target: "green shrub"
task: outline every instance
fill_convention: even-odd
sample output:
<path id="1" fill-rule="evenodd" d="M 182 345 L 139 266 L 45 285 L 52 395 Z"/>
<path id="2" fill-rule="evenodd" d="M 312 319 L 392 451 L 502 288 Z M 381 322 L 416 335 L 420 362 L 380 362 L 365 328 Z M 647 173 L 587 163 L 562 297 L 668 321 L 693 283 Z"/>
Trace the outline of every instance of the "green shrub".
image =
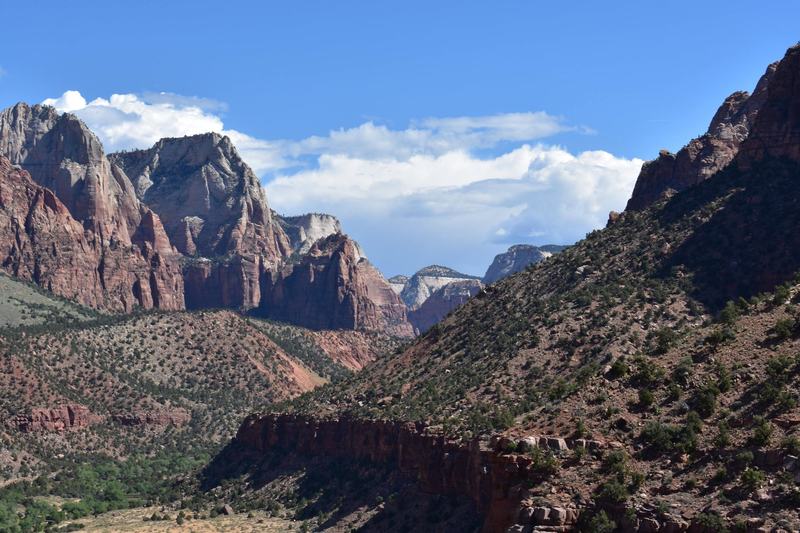
<path id="1" fill-rule="evenodd" d="M 773 430 L 771 423 L 763 417 L 756 417 L 755 421 L 755 425 L 751 439 L 754 444 L 760 446 L 764 446 L 769 443 Z"/>
<path id="2" fill-rule="evenodd" d="M 622 483 L 615 479 L 606 482 L 601 485 L 597 493 L 597 499 L 600 501 L 608 504 L 617 505 L 624 503 L 629 499 L 630 495 L 626 486 Z"/>
<path id="3" fill-rule="evenodd" d="M 757 469 L 746 468 L 740 477 L 740 482 L 745 489 L 751 492 L 759 488 L 764 484 L 766 477 L 764 473 Z"/>
<path id="4" fill-rule="evenodd" d="M 654 401 L 654 395 L 649 389 L 643 388 L 638 391 L 639 405 L 644 408 L 648 408 L 653 405 Z"/>

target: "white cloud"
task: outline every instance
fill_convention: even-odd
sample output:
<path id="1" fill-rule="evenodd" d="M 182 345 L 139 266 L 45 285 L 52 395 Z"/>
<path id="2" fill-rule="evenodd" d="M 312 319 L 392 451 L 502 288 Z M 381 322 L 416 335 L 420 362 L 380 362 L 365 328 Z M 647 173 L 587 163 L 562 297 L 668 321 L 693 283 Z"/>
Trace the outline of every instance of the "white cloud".
<path id="1" fill-rule="evenodd" d="M 438 156 L 417 156 L 391 161 L 327 155 L 319 157 L 319 167 L 281 176 L 268 183 L 266 188 L 273 205 L 283 212 L 296 212 L 311 209 L 339 214 L 350 231 L 361 240 L 369 255 L 391 274 L 398 272 L 410 273 L 427 263 L 445 263 L 481 275 L 494 254 L 515 243 L 571 243 L 593 229 L 604 226 L 610 210 L 624 207 L 642 163 L 639 159 L 627 160 L 602 151 L 589 151 L 574 155 L 562 148 L 527 144 L 493 157 L 481 158 L 464 151 L 451 151 Z"/>
<path id="2" fill-rule="evenodd" d="M 4 77 L 7 73 L 7 72 L 1 65 L 0 67 L 0 78 Z"/>
<path id="3" fill-rule="evenodd" d="M 428 118 L 412 122 L 406 129 L 395 129 L 371 122 L 299 140 L 264 140 L 225 127 L 219 113 L 225 105 L 208 99 L 164 93 L 142 95 L 118 94 L 88 102 L 78 91 L 68 91 L 59 98 L 44 100 L 58 109 L 78 114 L 98 135 L 108 151 L 149 147 L 160 138 L 214 131 L 229 135 L 245 160 L 264 178 L 270 202 L 280 213 L 293 214 L 310 211 L 327 211 L 340 217 L 347 231 L 362 242 L 370 257 L 389 273 L 410 273 L 428 263 L 442 263 L 480 274 L 495 253 L 514 243 L 570 243 L 604 224 L 609 210 L 623 208 L 643 161 L 623 159 L 599 150 L 573 154 L 560 147 L 541 144 L 543 139 L 562 132 L 593 133 L 588 128 L 571 126 L 561 118 L 542 112 L 512 113 L 473 117 Z"/>

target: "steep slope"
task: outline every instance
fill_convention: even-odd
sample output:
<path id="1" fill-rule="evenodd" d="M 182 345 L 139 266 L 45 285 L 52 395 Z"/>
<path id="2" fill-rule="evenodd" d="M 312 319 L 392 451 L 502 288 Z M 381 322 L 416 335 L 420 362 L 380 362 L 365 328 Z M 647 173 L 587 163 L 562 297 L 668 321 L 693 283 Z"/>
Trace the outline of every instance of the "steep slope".
<path id="1" fill-rule="evenodd" d="M 529 266 L 549 257 L 561 251 L 567 247 L 563 246 L 553 245 L 538 246 L 520 244 L 511 246 L 506 252 L 496 255 L 493 261 L 487 270 L 482 280 L 484 284 L 490 284 L 510 275 L 521 271 Z"/>
<path id="2" fill-rule="evenodd" d="M 136 315 L 128 317 L 96 315 L 35 292 L 32 299 L 17 282 L 2 278 L 19 296 L 14 302 L 28 310 L 24 324 L 4 329 L 0 338 L 0 428 L 5 444 L 0 460 L 4 479 L 53 469 L 53 458 L 60 454 L 71 460 L 83 454 L 121 457 L 161 447 L 188 446 L 209 449 L 230 438 L 240 418 L 250 411 L 297 395 L 329 381 L 342 379 L 361 366 L 397 348 L 396 340 L 375 333 L 315 331 L 247 318 L 228 311 Z"/>
<path id="3" fill-rule="evenodd" d="M 309 214 L 288 217 L 284 216 L 278 219 L 289 239 L 294 252 L 301 255 L 307 253 L 314 243 L 331 235 L 343 232 L 340 221 L 335 217 L 331 215 L 318 213 L 307 213 Z"/>
<path id="4" fill-rule="evenodd" d="M 258 178 L 239 156 L 230 139 L 215 133 L 179 138 L 162 139 L 150 149 L 113 154 L 110 159 L 130 176 L 134 184 L 136 195 L 159 215 L 171 240 L 182 254 L 199 259 L 185 263 L 187 308 L 211 307 L 254 308 L 260 304 L 260 279 L 267 271 L 275 269 L 291 249 L 288 239 L 278 223 L 274 220 Z"/>
<path id="5" fill-rule="evenodd" d="M 417 308 L 408 313 L 409 321 L 414 327 L 417 333 L 423 333 L 439 322 L 453 310 L 459 307 L 482 290 L 483 284 L 478 279 L 468 279 L 448 283 L 435 291 Z"/>
<path id="6" fill-rule="evenodd" d="M 423 304 L 423 302 L 429 298 L 432 293 L 449 283 L 456 281 L 475 279 L 479 279 L 478 277 L 460 273 L 450 268 L 438 265 L 431 265 L 417 271 L 408 281 L 399 295 L 410 311 L 416 309 Z"/>
<path id="7" fill-rule="evenodd" d="M 363 257 L 356 243 L 343 234 L 334 234 L 315 243 L 299 262 L 287 265 L 283 270 L 266 279 L 262 290 L 263 298 L 259 312 L 272 319 L 290 322 L 315 329 L 348 329 L 382 331 L 399 336 L 407 337 L 413 335 L 413 330 L 407 320 L 405 307 L 378 270 Z"/>
<path id="8" fill-rule="evenodd" d="M 730 163 L 736 155 L 742 142 L 747 138 L 767 97 L 767 88 L 778 64 L 776 63 L 769 66 L 757 84 L 752 95 L 743 91 L 737 92 L 728 97 L 715 114 L 705 134 L 691 141 L 675 155 L 663 149 L 656 160 L 645 163 L 637 180 L 632 196 L 627 203 L 626 210 L 641 210 L 654 202 L 668 190 L 679 191 L 705 180 Z"/>
<path id="9" fill-rule="evenodd" d="M 58 299 L 52 294 L 31 283 L 27 283 L 0 273 L 0 330 L 11 327 L 40 325 L 46 323 L 55 324 L 61 321 L 71 323 L 91 320 L 97 317 L 97 312 L 88 308 L 82 307 L 66 299 Z"/>
<path id="10" fill-rule="evenodd" d="M 32 281 L 56 294 L 95 308 L 129 312 L 135 308 L 179 309 L 183 307 L 183 284 L 178 257 L 169 248 L 157 217 L 146 211 L 136 234 L 147 234 L 143 247 L 115 240 L 108 241 L 101 237 L 103 231 L 111 231 L 98 221 L 98 233 L 86 227 L 71 215 L 69 210 L 52 191 L 36 184 L 27 172 L 13 167 L 7 158 L 0 156 L 0 264 L 5 271 L 21 279 Z"/>
<path id="11" fill-rule="evenodd" d="M 616 526 L 631 531 L 795 530 L 800 526 L 797 453 L 800 449 L 798 361 L 800 241 L 795 230 L 800 222 L 800 154 L 795 143 L 799 138 L 800 49 L 797 45 L 775 68 L 761 110 L 750 130 L 759 143 L 742 149 L 721 172 L 641 210 L 628 210 L 612 224 L 548 260 L 490 286 L 402 352 L 380 360 L 346 381 L 322 388 L 275 409 L 275 414 L 248 417 L 225 455 L 243 461 L 293 453 L 308 459 L 332 452 L 359 462 L 392 465 L 426 491 L 469 498 L 483 515 L 485 531 L 527 531 L 534 527 L 610 531 Z"/>

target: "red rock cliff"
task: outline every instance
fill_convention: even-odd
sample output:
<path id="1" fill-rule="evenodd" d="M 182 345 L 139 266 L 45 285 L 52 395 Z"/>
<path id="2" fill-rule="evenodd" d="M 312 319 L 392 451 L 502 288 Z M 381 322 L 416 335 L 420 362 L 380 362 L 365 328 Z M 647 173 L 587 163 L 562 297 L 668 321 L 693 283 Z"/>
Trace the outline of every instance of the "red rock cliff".
<path id="1" fill-rule="evenodd" d="M 522 456 L 504 455 L 485 449 L 477 440 L 467 446 L 450 441 L 439 435 L 426 433 L 424 427 L 416 424 L 384 421 L 362 421 L 349 419 L 315 420 L 289 415 L 248 416 L 238 431 L 236 441 L 247 449 L 261 453 L 275 449 L 288 450 L 298 454 L 349 458 L 381 463 L 392 462 L 405 474 L 416 480 L 421 490 L 431 493 L 469 497 L 486 518 L 483 531 L 492 532 L 504 531 L 515 522 L 520 511 L 520 483 L 525 479 L 530 460 Z"/>
<path id="2" fill-rule="evenodd" d="M 13 167 L 7 158 L 0 156 L 0 264 L 5 271 L 19 278 L 35 282 L 53 292 L 92 307 L 117 311 L 132 311 L 135 307 L 177 309 L 183 308 L 183 283 L 178 260 L 171 255 L 164 256 L 152 245 L 146 242 L 143 248 L 116 241 L 108 242 L 73 218 L 69 210 L 52 191 L 36 184 L 27 172 Z M 159 234 L 154 226 L 153 235 Z"/>
<path id="3" fill-rule="evenodd" d="M 316 242 L 300 261 L 275 274 L 265 276 L 262 286 L 262 297 L 261 310 L 266 316 L 316 329 L 357 329 L 381 331 L 400 336 L 413 337 L 413 329 L 407 320 L 405 306 L 380 273 L 361 254 L 356 243 L 343 234 L 334 234 Z"/>
<path id="4" fill-rule="evenodd" d="M 705 134 L 691 141 L 675 154 L 665 150 L 661 151 L 657 159 L 645 163 L 637 179 L 632 195 L 627 204 L 626 210 L 631 211 L 644 209 L 657 200 L 667 189 L 678 192 L 707 179 L 730 163 L 738 152 L 741 144 L 748 136 L 766 99 L 768 87 L 777 64 L 772 64 L 760 79 L 752 95 L 745 92 L 735 92 L 725 100 L 714 116 Z"/>

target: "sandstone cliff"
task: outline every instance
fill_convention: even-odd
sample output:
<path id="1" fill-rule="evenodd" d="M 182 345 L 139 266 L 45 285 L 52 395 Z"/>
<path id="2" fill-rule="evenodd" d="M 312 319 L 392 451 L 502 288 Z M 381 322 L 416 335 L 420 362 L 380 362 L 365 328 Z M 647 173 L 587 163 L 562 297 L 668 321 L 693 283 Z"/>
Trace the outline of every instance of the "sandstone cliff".
<path id="1" fill-rule="evenodd" d="M 737 154 L 741 144 L 748 136 L 767 97 L 768 87 L 775 71 L 777 62 L 768 67 L 765 73 L 758 82 L 752 95 L 742 91 L 734 93 L 727 98 L 716 112 L 705 134 L 691 141 L 675 154 L 662 149 L 657 159 L 644 164 L 632 193 L 625 210 L 632 211 L 644 209 L 658 199 L 668 190 L 680 191 L 707 179 L 729 164 Z"/>
<path id="2" fill-rule="evenodd" d="M 7 158 L 0 156 L 0 262 L 4 270 L 17 277 L 34 282 L 57 294 L 96 308 L 130 312 L 136 307 L 150 308 L 179 309 L 183 307 L 183 284 L 179 265 L 173 254 L 165 246 L 156 217 L 148 213 L 140 227 L 153 238 L 141 248 L 117 242 L 104 242 L 98 233 L 85 229 L 81 223 L 73 218 L 68 209 L 52 191 L 36 184 L 27 172 L 13 167 Z"/>
<path id="3" fill-rule="evenodd" d="M 447 316 L 450 312 L 464 304 L 470 298 L 476 295 L 483 288 L 483 284 L 476 278 L 451 282 L 436 290 L 417 308 L 408 313 L 409 320 L 418 334 L 424 333 Z"/>
<path id="4" fill-rule="evenodd" d="M 768 86 L 764 102 L 760 104 L 760 110 L 749 135 L 741 147 L 742 156 L 738 158 L 740 166 L 747 168 L 755 161 L 769 157 L 776 158 L 786 158 L 800 162 L 800 74 L 800 45 L 796 45 L 788 50 L 782 61 L 770 67 L 775 72 L 769 77 Z"/>
<path id="5" fill-rule="evenodd" d="M 479 278 L 458 272 L 450 268 L 438 265 L 431 265 L 418 271 L 406 282 L 399 296 L 410 310 L 416 309 L 420 306 L 430 297 L 432 293 L 450 283 L 454 282 Z"/>
<path id="6" fill-rule="evenodd" d="M 69 114 L 59 114 L 51 107 L 19 104 L 0 113 L 0 155 L 10 158 L 2 163 L 3 204 L 0 216 L 8 221 L 0 230 L 0 260 L 5 271 L 96 309 L 129 312 L 135 308 L 190 309 L 223 307 L 244 310 L 260 308 L 270 315 L 314 327 L 373 329 L 410 334 L 404 308 L 381 275 L 366 259 L 356 242 L 348 240 L 346 248 L 305 258 L 317 241 L 342 232 L 339 222 L 333 216 L 313 214 L 282 219 L 271 211 L 258 178 L 242 159 L 228 138 L 214 133 L 160 140 L 151 149 L 105 155 L 99 141 L 80 120 Z M 293 263 L 298 262 L 331 273 L 327 280 L 312 279 L 302 284 Z M 262 287 L 272 290 L 269 301 L 262 301 Z M 19 165 L 30 173 L 16 171 L 11 164 Z"/>
<path id="7" fill-rule="evenodd" d="M 547 245 L 540 247 L 529 245 L 522 244 L 511 246 L 506 252 L 496 255 L 492 263 L 488 268 L 482 280 L 484 284 L 490 284 L 503 278 L 523 270 L 528 266 L 536 263 L 564 249 L 566 247 L 554 245 Z"/>
<path id="8" fill-rule="evenodd" d="M 111 159 L 131 177 L 137 196 L 160 216 L 171 240 L 182 254 L 198 259 L 185 262 L 187 308 L 226 307 L 249 309 L 260 304 L 260 278 L 269 270 L 274 270 L 291 251 L 288 239 L 273 217 L 259 180 L 242 159 L 228 138 L 211 133 L 180 138 L 163 139 L 150 149 L 112 154 Z"/>
<path id="9" fill-rule="evenodd" d="M 410 336 L 414 332 L 407 321 L 405 307 L 378 270 L 362 257 L 356 243 L 343 234 L 335 234 L 317 242 L 298 263 L 289 265 L 279 272 L 264 278 L 260 311 L 268 317 L 318 329 L 355 329 L 378 330 L 402 336 Z"/>

